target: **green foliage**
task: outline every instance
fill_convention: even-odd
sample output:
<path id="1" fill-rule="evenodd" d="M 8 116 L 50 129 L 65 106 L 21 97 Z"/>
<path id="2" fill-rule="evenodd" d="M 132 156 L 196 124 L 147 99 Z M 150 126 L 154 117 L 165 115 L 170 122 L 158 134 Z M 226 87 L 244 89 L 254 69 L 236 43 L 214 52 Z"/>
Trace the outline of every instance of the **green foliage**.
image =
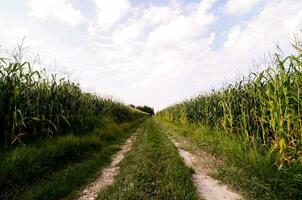
<path id="1" fill-rule="evenodd" d="M 93 94 L 83 92 L 77 84 L 63 78 L 59 79 L 54 75 L 48 76 L 45 71 L 40 71 L 34 70 L 29 62 L 23 62 L 16 56 L 12 59 L 6 59 L 0 58 L 0 144 L 4 144 L 9 147 L 9 144 L 20 143 L 31 140 L 34 138 L 55 136 L 65 134 L 69 132 L 80 133 L 84 133 L 95 128 L 102 118 L 111 118 L 118 122 L 124 122 L 133 120 L 142 115 L 142 114 L 121 103 L 108 99 L 101 98 Z"/>
<path id="2" fill-rule="evenodd" d="M 189 144 L 191 152 L 200 149 L 214 155 L 218 162 L 214 166 L 215 171 L 211 175 L 220 180 L 228 185 L 232 186 L 235 190 L 240 192 L 244 197 L 244 199 L 261 200 L 282 199 L 300 199 L 302 194 L 302 165 L 296 164 L 279 169 L 274 164 L 277 157 L 277 152 L 264 152 L 266 151 L 261 144 L 252 143 L 245 139 L 228 134 L 224 131 L 218 128 L 212 128 L 208 126 L 196 126 L 192 124 L 183 125 L 172 122 L 168 122 L 162 120 L 158 121 L 163 125 L 167 133 L 172 134 L 179 140 L 183 141 L 184 140 Z"/>
<path id="3" fill-rule="evenodd" d="M 10 151 L 3 153 L 0 160 L 0 199 L 57 199 L 65 196 L 78 187 L 90 181 L 98 170 L 110 161 L 110 156 L 117 151 L 119 146 L 144 119 L 140 119 L 134 121 L 120 124 L 111 120 L 107 120 L 101 123 L 100 127 L 87 134 L 77 135 L 68 134 L 51 138 L 32 144 L 24 145 L 20 145 Z"/>
<path id="4" fill-rule="evenodd" d="M 138 106 L 135 108 L 146 113 L 151 114 L 149 115 L 154 115 L 154 108 L 150 107 L 145 105 L 146 106 Z"/>
<path id="5" fill-rule="evenodd" d="M 138 131 L 137 139 L 133 148 L 121 163 L 120 165 L 119 176 L 117 176 L 115 182 L 108 189 L 101 193 L 97 199 L 115 200 L 118 199 L 124 200 L 131 199 L 162 199 L 187 200 L 185 199 L 195 200 L 199 199 L 198 194 L 191 179 L 190 179 L 192 171 L 186 166 L 180 157 L 177 150 L 167 136 L 152 119 L 146 121 Z"/>
<path id="6" fill-rule="evenodd" d="M 202 95 L 179 104 L 170 107 L 160 112 L 157 117 L 184 124 L 188 123 L 195 124 L 205 124 L 213 127 L 218 126 L 229 133 L 245 139 L 251 142 L 261 144 L 266 148 L 268 153 L 271 149 L 278 153 L 276 164 L 279 168 L 293 164 L 302 164 L 302 113 L 301 109 L 302 103 L 302 50 L 296 46 L 297 54 L 288 56 L 284 58 L 277 54 L 271 67 L 268 68 L 260 73 L 251 73 L 247 79 L 231 85 L 218 91 L 213 91 L 208 94 Z"/>

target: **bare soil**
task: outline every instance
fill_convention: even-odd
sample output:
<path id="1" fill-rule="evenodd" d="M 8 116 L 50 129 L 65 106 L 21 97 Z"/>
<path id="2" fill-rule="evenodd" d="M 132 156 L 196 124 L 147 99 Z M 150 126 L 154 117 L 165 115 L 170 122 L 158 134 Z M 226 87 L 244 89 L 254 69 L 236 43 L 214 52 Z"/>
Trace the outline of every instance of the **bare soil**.
<path id="1" fill-rule="evenodd" d="M 132 148 L 134 142 L 136 138 L 136 134 L 134 134 L 129 138 L 127 139 L 125 143 L 121 146 L 121 150 L 116 154 L 113 157 L 111 164 L 100 172 L 100 174 L 96 180 L 90 184 L 81 192 L 80 193 L 78 200 L 92 200 L 96 199 L 98 192 L 102 191 L 103 190 L 108 186 L 112 184 L 115 178 L 118 174 L 119 172 L 119 168 L 118 164 L 122 161 L 125 156 Z"/>
<path id="2" fill-rule="evenodd" d="M 194 169 L 193 181 L 200 195 L 206 200 L 233 200 L 244 199 L 240 195 L 235 192 L 231 191 L 227 186 L 207 175 L 213 171 L 212 166 L 215 158 L 207 153 L 199 149 L 194 149 L 194 154 L 191 153 L 183 148 L 185 141 L 182 140 L 181 143 L 170 137 L 172 141 L 177 148 L 181 157 L 182 157 L 186 164 L 188 166 Z"/>

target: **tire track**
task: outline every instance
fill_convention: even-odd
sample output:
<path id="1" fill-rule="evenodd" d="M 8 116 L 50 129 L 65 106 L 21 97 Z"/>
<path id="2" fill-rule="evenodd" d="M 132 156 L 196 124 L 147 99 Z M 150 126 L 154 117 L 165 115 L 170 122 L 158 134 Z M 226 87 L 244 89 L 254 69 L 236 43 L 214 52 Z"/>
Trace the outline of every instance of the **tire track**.
<path id="1" fill-rule="evenodd" d="M 125 143 L 121 146 L 121 150 L 113 156 L 113 158 L 111 164 L 107 167 L 101 171 L 100 175 L 95 181 L 90 184 L 81 192 L 80 191 L 80 196 L 77 200 L 92 200 L 96 199 L 98 192 L 103 190 L 108 186 L 112 184 L 115 178 L 118 174 L 119 172 L 119 168 L 118 164 L 122 161 L 126 154 L 132 149 L 134 141 L 135 141 L 137 132 L 136 134 L 135 132 L 131 137 L 127 139 Z"/>

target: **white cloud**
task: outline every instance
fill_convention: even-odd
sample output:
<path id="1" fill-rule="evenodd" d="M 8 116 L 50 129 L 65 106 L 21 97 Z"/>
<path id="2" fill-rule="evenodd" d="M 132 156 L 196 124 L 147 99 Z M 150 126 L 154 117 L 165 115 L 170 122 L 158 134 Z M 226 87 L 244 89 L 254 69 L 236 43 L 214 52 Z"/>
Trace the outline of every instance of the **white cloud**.
<path id="1" fill-rule="evenodd" d="M 230 50 L 234 49 L 238 50 L 244 54 L 248 54 L 248 56 L 260 56 L 258 55 L 268 51 L 277 43 L 286 47 L 292 37 L 294 33 L 298 33 L 302 27 L 301 21 L 302 19 L 302 2 L 296 4 L 292 4 L 290 0 L 275 0 L 277 1 L 272 1 L 262 8 L 259 15 L 247 22 L 243 25 L 237 25 L 232 28 L 229 33 L 228 39 L 225 43 L 225 48 Z"/>
<path id="2" fill-rule="evenodd" d="M 139 39 L 143 32 L 143 25 L 138 23 L 133 23 L 119 30 L 115 30 L 112 35 L 113 40 L 116 45 L 123 45 L 127 43 L 130 43 Z"/>
<path id="3" fill-rule="evenodd" d="M 214 86 L 218 86 L 221 82 L 223 80 L 233 81 L 235 77 L 237 77 L 239 73 L 246 75 L 251 70 L 253 58 L 259 64 L 265 64 L 264 56 L 270 52 L 274 53 L 275 46 L 278 44 L 285 53 L 293 52 L 290 43 L 292 40 L 295 33 L 299 33 L 302 27 L 302 2 L 293 4 L 291 0 L 275 0 L 269 2 L 262 8 L 257 16 L 243 23 L 233 26 L 228 33 L 228 37 L 223 46 L 215 51 L 211 51 L 207 59 L 201 62 L 199 66 L 209 66 L 208 70 L 203 68 L 197 71 L 195 77 L 198 78 L 200 84 L 205 84 Z"/>
<path id="4" fill-rule="evenodd" d="M 155 26 L 168 23 L 168 22 L 172 20 L 176 17 L 181 13 L 181 10 L 177 8 L 170 6 L 158 6 L 152 5 L 149 7 L 144 9 L 142 18 L 148 22 L 151 26 Z"/>
<path id="5" fill-rule="evenodd" d="M 130 7 L 130 2 L 127 0 L 93 0 L 97 8 L 96 19 L 95 21 L 91 23 L 90 28 L 90 33 L 95 34 L 99 31 L 97 30 L 103 31 L 107 31 L 116 23 L 123 17 L 124 17 Z"/>
<path id="6" fill-rule="evenodd" d="M 288 53 L 290 37 L 302 28 L 302 2 L 286 0 L 274 0 L 264 2 L 255 13 L 249 8 L 239 9 L 238 13 L 251 11 L 252 17 L 244 20 L 240 19 L 241 16 L 226 16 L 236 23 L 232 27 L 225 28 L 226 41 L 222 41 L 222 45 L 213 47 L 221 35 L 217 28 L 225 16 L 225 11 L 213 8 L 215 1 L 202 0 L 196 3 L 180 3 L 184 1 L 173 0 L 169 3 L 164 5 L 155 5 L 149 2 L 139 5 L 131 5 L 129 1 L 115 1 L 95 0 L 91 8 L 80 9 L 86 12 L 91 12 L 91 18 L 82 23 L 90 24 L 89 29 L 94 35 L 87 34 L 87 26 L 81 26 L 76 29 L 64 29 L 56 24 L 42 24 L 31 18 L 21 19 L 17 17 L 12 21 L 11 14 L 5 18 L 0 6 L 1 29 L 0 38 L 15 42 L 19 32 L 26 35 L 28 39 L 34 38 L 38 43 L 31 43 L 33 51 L 40 53 L 43 62 L 47 58 L 55 58 L 76 75 L 80 75 L 79 81 L 84 88 L 88 88 L 102 94 L 119 97 L 128 103 L 141 104 L 147 104 L 154 106 L 157 110 L 191 95 L 195 95 L 200 91 L 207 91 L 212 87 L 220 86 L 222 81 L 231 80 L 240 72 L 247 74 L 253 58 L 258 62 L 268 50 L 272 50 L 277 42 Z M 59 15 L 50 11 L 55 7 L 60 8 L 59 3 L 73 5 L 67 0 L 46 2 L 40 5 L 41 0 L 37 1 L 35 16 L 43 19 L 52 17 L 63 22 Z M 49 4 L 40 10 L 38 7 L 43 7 L 45 3 Z M 220 22 L 215 24 L 220 16 Z"/>
<path id="7" fill-rule="evenodd" d="M 42 19 L 48 19 L 46 18 L 52 17 L 58 20 L 71 26 L 74 26 L 82 24 L 87 22 L 87 21 L 86 17 L 82 14 L 80 10 L 74 8 L 70 0 L 48 0 L 50 1 L 44 0 L 28 0 L 28 5 L 30 9 L 29 14 L 35 17 Z"/>
<path id="8" fill-rule="evenodd" d="M 249 12 L 252 8 L 256 6 L 261 2 L 264 0 L 228 0 L 228 1 L 225 6 L 225 13 L 232 15 L 238 15 L 243 14 Z"/>
<path id="9" fill-rule="evenodd" d="M 211 44 L 214 34 L 208 37 L 204 35 L 205 31 L 209 25 L 215 22 L 216 17 L 207 10 L 211 7 L 209 5 L 205 6 L 204 1 L 196 6 L 189 15 L 180 14 L 168 23 L 160 25 L 149 33 L 148 39 L 146 43 L 147 50 L 155 55 L 163 61 L 164 60 L 165 65 L 160 68 L 174 69 L 177 71 L 181 71 L 181 69 L 187 69 L 192 65 L 185 65 L 184 63 L 191 59 L 197 54 L 202 54 L 206 52 Z M 178 67 L 174 66 L 178 65 Z"/>
<path id="10" fill-rule="evenodd" d="M 150 32 L 148 39 L 148 45 L 153 46 L 165 46 L 168 48 L 170 48 L 178 42 L 186 40 L 193 40 L 197 37 L 201 36 L 209 25 L 215 22 L 216 18 L 213 14 L 209 12 L 209 10 L 215 1 L 202 1 L 193 9 L 189 15 L 182 14 L 178 14 L 175 18 L 170 20 L 168 23 L 162 24 Z"/>

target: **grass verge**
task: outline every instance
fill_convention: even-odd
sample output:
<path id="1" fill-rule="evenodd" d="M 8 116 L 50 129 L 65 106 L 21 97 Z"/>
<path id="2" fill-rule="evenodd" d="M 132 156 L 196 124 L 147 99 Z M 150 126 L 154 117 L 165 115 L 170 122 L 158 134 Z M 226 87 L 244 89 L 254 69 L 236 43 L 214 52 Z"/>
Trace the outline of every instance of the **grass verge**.
<path id="1" fill-rule="evenodd" d="M 231 186 L 242 194 L 247 199 L 300 199 L 302 195 L 302 168 L 298 165 L 294 165 L 290 167 L 278 169 L 274 162 L 275 162 L 274 155 L 268 155 L 262 148 L 262 147 L 232 136 L 218 129 L 203 127 L 198 127 L 191 125 L 184 126 L 160 120 L 158 121 L 174 131 L 171 132 L 187 140 L 193 145 L 212 154 L 218 159 L 222 160 L 221 164 L 217 166 L 217 173 L 211 175 L 214 177 Z"/>
<path id="2" fill-rule="evenodd" d="M 192 170 L 186 167 L 179 155 L 177 150 L 172 143 L 153 121 L 153 119 L 149 119 L 140 130 L 133 148 L 121 163 L 119 175 L 113 184 L 108 189 L 101 193 L 99 195 L 98 199 L 107 199 L 113 200 L 118 199 L 122 200 L 129 199 L 164 199 L 195 200 L 199 199 L 197 192 L 190 178 Z"/>
<path id="3" fill-rule="evenodd" d="M 88 182 L 94 177 L 96 172 L 110 161 L 110 157 L 119 149 L 119 145 L 131 134 L 133 129 L 141 123 L 143 119 L 128 123 L 118 124 L 110 120 L 106 121 L 102 127 L 96 129 L 91 133 L 79 136 L 71 135 L 71 134 L 48 139 L 35 144 L 20 146 L 8 152 L 2 154 L 2 159 L 0 165 L 0 199 L 57 199 L 65 196 L 80 186 Z"/>

